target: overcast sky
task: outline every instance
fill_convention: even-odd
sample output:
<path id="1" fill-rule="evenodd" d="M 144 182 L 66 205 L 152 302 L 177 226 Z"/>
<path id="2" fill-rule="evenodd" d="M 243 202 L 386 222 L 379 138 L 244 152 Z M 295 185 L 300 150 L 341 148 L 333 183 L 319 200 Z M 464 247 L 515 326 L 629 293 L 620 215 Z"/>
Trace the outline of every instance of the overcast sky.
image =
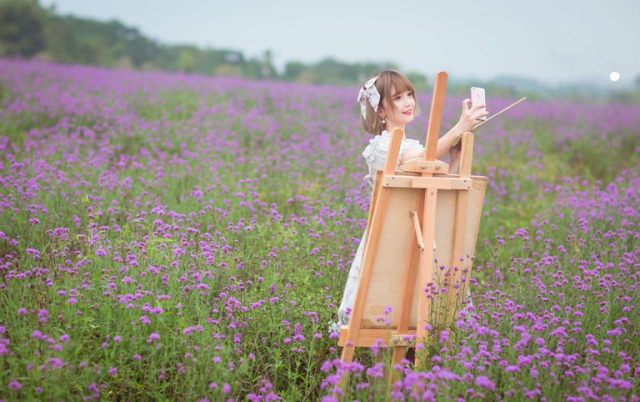
<path id="1" fill-rule="evenodd" d="M 390 61 L 397 63 L 404 72 L 417 71 L 432 77 L 437 70 L 446 70 L 452 79 L 478 78 L 488 79 L 505 74 L 530 78 L 549 84 L 588 81 L 610 87 L 631 85 L 640 72 L 640 0 L 428 0 L 325 0 L 321 1 L 283 0 L 39 0 L 43 6 L 56 5 L 56 12 L 101 20 L 116 19 L 159 41 L 170 44 L 185 43 L 242 51 L 248 57 L 261 56 L 266 49 L 272 50 L 275 66 L 281 71 L 287 61 L 315 62 L 329 56 L 345 62 Z M 614 83 L 609 78 L 612 71 L 620 72 L 620 80 Z"/>

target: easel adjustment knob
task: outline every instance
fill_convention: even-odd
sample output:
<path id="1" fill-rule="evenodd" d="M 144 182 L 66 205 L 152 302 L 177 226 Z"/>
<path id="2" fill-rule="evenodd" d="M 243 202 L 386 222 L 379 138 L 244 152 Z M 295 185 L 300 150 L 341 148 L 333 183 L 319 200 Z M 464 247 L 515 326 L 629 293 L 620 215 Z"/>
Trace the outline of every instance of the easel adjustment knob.
<path id="1" fill-rule="evenodd" d="M 445 174 L 448 173 L 449 165 L 446 163 L 438 160 L 432 161 L 421 159 L 410 159 L 400 166 L 401 171 L 405 172 L 426 173 L 434 173 L 436 172 Z"/>

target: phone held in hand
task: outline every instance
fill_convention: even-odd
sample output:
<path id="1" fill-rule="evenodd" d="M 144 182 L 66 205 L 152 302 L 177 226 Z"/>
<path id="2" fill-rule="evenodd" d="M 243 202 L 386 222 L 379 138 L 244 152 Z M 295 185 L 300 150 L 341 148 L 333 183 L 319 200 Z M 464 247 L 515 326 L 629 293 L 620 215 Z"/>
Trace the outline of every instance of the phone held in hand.
<path id="1" fill-rule="evenodd" d="M 486 103 L 485 96 L 485 92 L 484 88 L 475 87 L 471 87 L 471 99 L 472 105 L 482 104 L 485 105 L 485 107 L 478 109 L 478 112 L 482 112 L 486 111 Z M 478 118 L 481 120 L 485 120 L 488 118 L 485 116 Z"/>

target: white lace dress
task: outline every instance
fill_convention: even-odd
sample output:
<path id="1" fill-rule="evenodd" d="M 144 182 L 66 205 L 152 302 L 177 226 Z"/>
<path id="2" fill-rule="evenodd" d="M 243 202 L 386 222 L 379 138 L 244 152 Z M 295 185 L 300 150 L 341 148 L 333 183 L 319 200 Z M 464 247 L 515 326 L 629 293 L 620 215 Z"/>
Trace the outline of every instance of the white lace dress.
<path id="1" fill-rule="evenodd" d="M 362 237 L 350 269 L 342 299 L 338 312 L 338 316 L 339 322 L 331 326 L 331 331 L 339 331 L 339 326 L 347 324 L 349 320 L 350 314 L 347 314 L 347 310 L 350 312 L 354 304 L 357 289 L 364 249 L 365 232 Z M 365 149 L 362 154 L 368 166 L 369 172 L 363 179 L 373 188 L 373 180 L 376 171 L 384 168 L 389 150 L 391 139 L 391 135 L 384 130 L 381 134 L 374 137 Z M 424 147 L 416 140 L 403 138 L 401 145 L 399 154 L 395 169 L 399 169 L 400 162 L 404 153 L 409 150 L 422 150 Z"/>

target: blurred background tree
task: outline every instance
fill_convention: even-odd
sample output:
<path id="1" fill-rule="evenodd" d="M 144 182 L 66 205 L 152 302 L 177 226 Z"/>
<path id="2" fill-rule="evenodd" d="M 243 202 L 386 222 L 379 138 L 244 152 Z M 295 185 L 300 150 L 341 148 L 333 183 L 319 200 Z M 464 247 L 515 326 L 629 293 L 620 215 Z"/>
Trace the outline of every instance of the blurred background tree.
<path id="1" fill-rule="evenodd" d="M 44 27 L 48 18 L 47 13 L 38 3 L 36 0 L 0 0 L 0 56 L 14 56 L 18 55 L 26 57 L 31 57 L 45 48 L 44 32 Z"/>
<path id="2" fill-rule="evenodd" d="M 428 90 L 428 83 L 427 76 L 423 74 L 416 72 L 410 72 L 406 74 L 407 78 L 411 81 L 417 91 L 423 91 L 423 92 Z"/>

